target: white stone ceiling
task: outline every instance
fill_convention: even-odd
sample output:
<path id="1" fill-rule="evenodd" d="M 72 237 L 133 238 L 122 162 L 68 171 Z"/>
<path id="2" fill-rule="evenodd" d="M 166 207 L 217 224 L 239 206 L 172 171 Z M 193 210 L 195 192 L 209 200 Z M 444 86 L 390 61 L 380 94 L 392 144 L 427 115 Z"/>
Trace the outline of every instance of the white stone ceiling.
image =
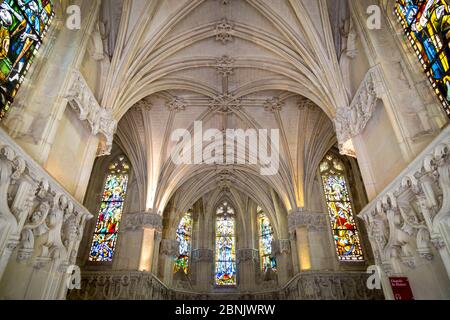
<path id="1" fill-rule="evenodd" d="M 205 194 L 221 188 L 231 188 L 255 198 L 258 203 L 273 207 L 271 194 L 274 190 L 287 210 L 308 206 L 307 201 L 318 164 L 324 155 L 335 142 L 334 130 L 330 118 L 334 118 L 336 108 L 349 105 L 349 98 L 338 62 L 341 32 L 336 30 L 346 16 L 345 1 L 311 0 L 126 0 L 120 8 L 116 1 L 109 0 L 104 3 L 102 19 L 105 24 L 111 26 L 116 22 L 117 28 L 110 28 L 107 51 L 111 54 L 111 66 L 103 84 L 102 105 L 111 108 L 120 123 L 116 141 L 129 156 L 139 180 L 142 209 L 163 210 L 172 196 L 178 191 L 185 190 L 181 206 L 189 206 Z M 280 129 L 282 161 L 278 175 L 271 177 L 260 177 L 257 169 L 249 166 L 233 167 L 202 166 L 176 167 L 170 163 L 169 155 L 174 145 L 169 138 L 172 131 L 179 128 L 190 128 L 195 120 L 204 120 L 204 126 L 219 128 L 253 128 Z M 329 15 L 330 3 L 335 11 Z"/>

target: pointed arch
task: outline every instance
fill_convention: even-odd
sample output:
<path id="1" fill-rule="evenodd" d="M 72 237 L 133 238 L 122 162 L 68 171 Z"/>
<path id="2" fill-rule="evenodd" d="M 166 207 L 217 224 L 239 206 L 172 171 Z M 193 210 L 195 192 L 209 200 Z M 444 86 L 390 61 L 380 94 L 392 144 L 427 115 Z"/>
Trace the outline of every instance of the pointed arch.
<path id="1" fill-rule="evenodd" d="M 237 283 L 237 279 L 236 275 L 237 271 L 236 260 L 236 240 L 235 209 L 228 204 L 225 200 L 216 210 L 215 248 L 215 280 L 214 282 L 216 286 L 235 286 Z"/>
<path id="2" fill-rule="evenodd" d="M 337 256 L 340 261 L 363 261 L 364 257 L 360 240 L 358 229 L 355 220 L 355 215 L 352 202 L 351 195 L 349 191 L 345 167 L 341 160 L 330 151 L 320 165 L 320 173 L 328 211 L 330 219 Z"/>

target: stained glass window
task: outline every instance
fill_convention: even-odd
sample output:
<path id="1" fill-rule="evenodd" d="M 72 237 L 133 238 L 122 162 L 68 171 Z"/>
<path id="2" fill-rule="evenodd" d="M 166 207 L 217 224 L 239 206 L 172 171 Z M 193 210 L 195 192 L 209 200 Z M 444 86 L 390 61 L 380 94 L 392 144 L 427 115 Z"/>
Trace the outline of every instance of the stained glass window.
<path id="1" fill-rule="evenodd" d="M 272 244 L 274 237 L 274 233 L 270 221 L 268 217 L 261 208 L 258 208 L 258 216 L 259 238 L 260 264 L 263 272 L 266 272 L 271 269 L 276 271 L 277 265 L 276 259 L 272 255 Z"/>
<path id="2" fill-rule="evenodd" d="M 397 0 L 395 8 L 395 12 L 399 19 L 408 38 L 409 43 L 411 44 L 431 83 L 432 87 L 442 103 L 447 114 L 450 118 L 450 63 L 449 65 L 450 53 L 449 43 L 450 35 L 450 0 Z"/>
<path id="3" fill-rule="evenodd" d="M 22 83 L 35 55 L 42 44 L 43 39 L 52 20 L 54 15 L 53 0 L 0 0 L 0 119 L 4 117 L 15 97 L 19 88 Z"/>
<path id="4" fill-rule="evenodd" d="M 112 261 L 117 240 L 126 194 L 128 181 L 128 173 L 130 168 L 124 156 L 120 156 L 117 160 L 110 164 L 101 199 L 101 204 L 89 256 L 89 261 L 100 262 L 110 262 Z"/>
<path id="5" fill-rule="evenodd" d="M 320 170 L 329 214 L 333 232 L 333 236 L 335 243 L 337 254 L 340 261 L 363 261 L 364 259 L 357 227 L 354 218 L 354 214 L 345 174 L 345 168 L 342 162 L 332 154 L 328 154 L 320 166 Z"/>
<path id="6" fill-rule="evenodd" d="M 179 255 L 175 262 L 174 267 L 174 273 L 178 272 L 180 269 L 186 274 L 188 274 L 189 268 L 189 262 L 191 250 L 192 224 L 193 224 L 192 213 L 188 211 L 182 218 L 177 229 L 176 234 L 176 239 L 179 244 Z"/>
<path id="7" fill-rule="evenodd" d="M 215 284 L 218 286 L 232 286 L 236 285 L 236 269 L 235 224 L 234 210 L 226 201 L 216 210 L 216 232 L 215 255 Z"/>

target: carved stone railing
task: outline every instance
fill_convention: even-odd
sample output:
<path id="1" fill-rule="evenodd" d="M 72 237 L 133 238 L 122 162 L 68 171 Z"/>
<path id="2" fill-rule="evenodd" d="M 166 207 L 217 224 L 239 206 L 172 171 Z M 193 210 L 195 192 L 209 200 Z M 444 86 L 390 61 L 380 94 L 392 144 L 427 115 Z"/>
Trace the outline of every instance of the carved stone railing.
<path id="1" fill-rule="evenodd" d="M 298 274 L 287 285 L 280 289 L 254 293 L 199 293 L 170 289 L 153 275 L 149 273 L 141 272 L 119 271 L 115 272 L 83 272 L 81 290 L 72 290 L 68 296 L 69 300 L 186 300 L 375 300 L 384 299 L 381 290 L 369 290 L 366 285 L 368 274 L 357 272 L 310 272 Z"/>
<path id="2" fill-rule="evenodd" d="M 67 287 L 64 280 L 68 277 L 66 273 L 67 268 L 75 263 L 79 245 L 86 221 L 93 216 L 30 157 L 0 128 L 0 280 L 2 284 L 0 288 L 0 298 L 6 298 L 59 299 L 64 297 Z M 8 282 L 11 286 L 15 282 L 31 281 L 38 281 L 32 285 L 40 288 L 34 293 L 17 292 L 13 294 L 8 292 Z M 44 273 L 40 277 L 36 274 L 40 272 Z M 32 272 L 34 276 L 30 278 Z M 40 284 L 38 279 L 42 280 Z"/>
<path id="3" fill-rule="evenodd" d="M 74 71 L 70 82 L 68 91 L 65 96 L 68 101 L 70 106 L 76 111 L 80 120 L 85 121 L 90 125 L 93 136 L 100 135 L 101 137 L 101 145 L 99 149 L 99 156 L 109 155 L 111 151 L 113 140 L 117 127 L 117 122 L 114 118 L 111 110 L 105 108 L 100 105 L 91 90 L 83 76 L 79 71 Z"/>
<path id="4" fill-rule="evenodd" d="M 374 253 L 376 262 L 388 276 L 404 274 L 420 265 L 428 264 L 432 267 L 434 261 L 441 259 L 450 278 L 450 127 L 447 127 L 389 186 L 360 213 L 359 217 L 365 221 Z M 409 280 L 415 282 L 414 278 Z"/>

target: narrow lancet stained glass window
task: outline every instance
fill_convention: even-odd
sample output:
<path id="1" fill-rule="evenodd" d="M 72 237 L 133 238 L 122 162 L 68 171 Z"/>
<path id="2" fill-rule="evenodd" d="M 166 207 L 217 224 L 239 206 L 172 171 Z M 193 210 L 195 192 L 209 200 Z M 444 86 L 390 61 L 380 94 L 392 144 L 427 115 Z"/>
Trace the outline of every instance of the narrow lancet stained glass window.
<path id="1" fill-rule="evenodd" d="M 236 249 L 235 245 L 236 241 L 235 236 L 235 211 L 226 201 L 217 209 L 216 226 L 215 261 L 215 285 L 220 286 L 232 286 L 236 285 Z"/>
<path id="2" fill-rule="evenodd" d="M 34 57 L 41 46 L 42 42 L 54 16 L 53 0 L 0 0 L 0 120 L 4 117 L 15 97 L 20 86 L 21 85 Z"/>
<path id="3" fill-rule="evenodd" d="M 345 168 L 342 162 L 332 154 L 328 154 L 320 166 L 320 171 L 327 204 L 328 211 L 330 217 L 337 254 L 340 261 L 363 261 L 364 258 L 361 246 L 360 239 L 355 221 L 354 214 L 345 174 Z"/>
<path id="4" fill-rule="evenodd" d="M 109 166 L 109 172 L 107 176 L 101 200 L 101 205 L 93 239 L 89 257 L 89 261 L 100 262 L 111 262 L 113 257 L 118 235 L 120 223 L 122 216 L 128 181 L 128 175 L 130 167 L 126 161 L 124 156 L 121 156 Z"/>
<path id="5" fill-rule="evenodd" d="M 189 268 L 191 250 L 192 236 L 192 227 L 193 221 L 191 212 L 187 212 L 182 218 L 178 226 L 176 233 L 176 239 L 179 244 L 178 251 L 179 257 L 175 260 L 174 269 L 174 273 L 178 273 L 180 269 L 186 274 L 188 274 Z"/>
<path id="6" fill-rule="evenodd" d="M 450 50 L 449 46 L 450 32 L 450 0 L 397 0 L 395 8 L 395 12 L 399 19 L 407 36 L 409 42 L 412 46 L 429 79 L 434 90 L 443 105 L 444 109 L 450 118 Z"/>
<path id="7" fill-rule="evenodd" d="M 261 208 L 258 208 L 258 216 L 259 238 L 260 264 L 263 272 L 266 272 L 271 269 L 276 272 L 277 265 L 276 258 L 272 256 L 272 243 L 274 238 L 274 234 L 272 226 L 268 217 Z"/>

